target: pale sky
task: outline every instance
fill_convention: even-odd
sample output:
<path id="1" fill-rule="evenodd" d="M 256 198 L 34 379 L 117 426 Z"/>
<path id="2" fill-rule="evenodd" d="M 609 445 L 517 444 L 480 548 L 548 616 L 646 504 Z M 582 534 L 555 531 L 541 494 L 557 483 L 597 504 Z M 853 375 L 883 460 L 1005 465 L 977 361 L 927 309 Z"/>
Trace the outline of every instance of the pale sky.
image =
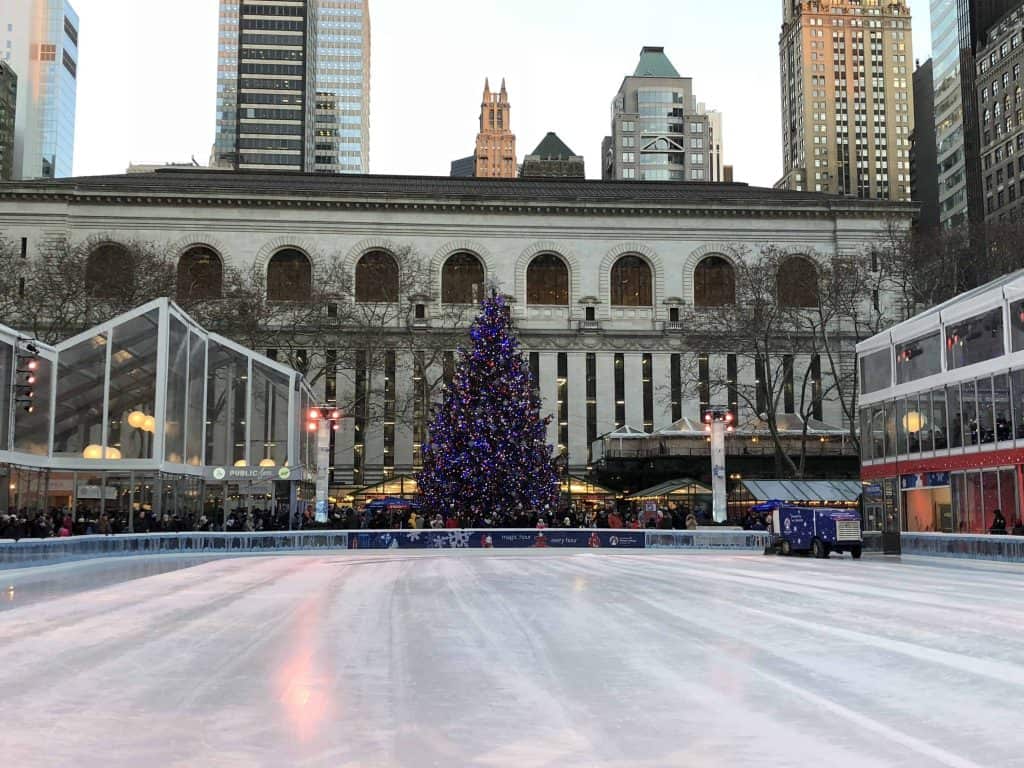
<path id="1" fill-rule="evenodd" d="M 496 86 L 506 77 L 520 161 L 551 130 L 586 159 L 588 178 L 600 177 L 600 143 L 610 126 L 610 104 L 624 76 L 633 72 L 643 45 L 662 45 L 681 75 L 693 78 L 696 99 L 724 113 L 725 161 L 735 166 L 736 180 L 770 187 L 781 174 L 778 44 L 782 0 L 614 0 L 371 0 L 372 44 L 371 119 L 371 173 L 448 175 L 450 161 L 473 153 L 484 77 Z M 214 134 L 218 0 L 71 0 L 81 19 L 75 159 L 75 175 L 122 173 L 132 162 L 208 161 Z M 914 56 L 923 61 L 930 55 L 928 0 L 912 0 Z"/>

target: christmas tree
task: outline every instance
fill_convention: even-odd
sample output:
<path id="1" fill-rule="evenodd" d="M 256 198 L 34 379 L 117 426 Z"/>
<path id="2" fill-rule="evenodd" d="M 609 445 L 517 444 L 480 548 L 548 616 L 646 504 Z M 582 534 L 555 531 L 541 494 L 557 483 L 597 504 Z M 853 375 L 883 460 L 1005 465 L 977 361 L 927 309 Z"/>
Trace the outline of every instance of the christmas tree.
<path id="1" fill-rule="evenodd" d="M 429 514 L 455 515 L 465 526 L 477 525 L 484 517 L 503 525 L 524 514 L 549 516 L 556 511 L 560 486 L 545 433 L 551 417 L 541 418 L 539 394 L 532 388 L 528 366 L 521 356 L 517 339 L 510 332 L 507 303 L 501 296 L 483 300 L 481 310 L 470 331 L 472 347 L 460 350 L 452 382 L 445 390 L 442 404 L 434 416 L 424 454 L 424 467 L 418 478 L 422 503 Z"/>

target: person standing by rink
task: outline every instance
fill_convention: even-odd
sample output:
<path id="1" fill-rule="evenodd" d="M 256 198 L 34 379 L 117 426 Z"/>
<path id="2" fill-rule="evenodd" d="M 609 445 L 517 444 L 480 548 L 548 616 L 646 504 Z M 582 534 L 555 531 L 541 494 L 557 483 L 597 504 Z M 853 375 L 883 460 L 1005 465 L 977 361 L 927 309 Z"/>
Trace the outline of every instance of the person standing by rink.
<path id="1" fill-rule="evenodd" d="M 989 533 L 995 535 L 1006 535 L 1007 531 L 1006 521 L 1000 509 L 995 509 L 993 513 L 993 521 Z"/>

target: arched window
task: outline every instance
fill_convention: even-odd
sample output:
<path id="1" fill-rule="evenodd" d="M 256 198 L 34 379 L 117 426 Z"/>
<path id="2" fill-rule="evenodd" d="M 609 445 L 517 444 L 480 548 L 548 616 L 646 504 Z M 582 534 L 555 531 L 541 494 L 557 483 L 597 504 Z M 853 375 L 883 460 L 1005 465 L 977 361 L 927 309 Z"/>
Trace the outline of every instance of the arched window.
<path id="1" fill-rule="evenodd" d="M 442 270 L 442 302 L 448 304 L 469 304 L 479 302 L 483 297 L 484 269 L 479 259 L 472 254 L 463 252 L 454 254 L 447 259 Z"/>
<path id="2" fill-rule="evenodd" d="M 362 256 L 356 265 L 355 276 L 355 294 L 357 302 L 372 303 L 396 303 L 399 297 L 399 270 L 397 262 L 391 254 L 383 251 L 372 251 Z"/>
<path id="3" fill-rule="evenodd" d="M 719 256 L 708 256 L 699 263 L 694 271 L 694 305 L 698 307 L 715 307 L 736 304 L 736 281 L 735 272 L 729 261 Z"/>
<path id="4" fill-rule="evenodd" d="M 308 257 L 303 253 L 295 249 L 286 249 L 278 252 L 271 258 L 267 270 L 267 298 L 272 301 L 304 301 L 310 299 L 312 270 Z"/>
<path id="5" fill-rule="evenodd" d="M 565 306 L 569 304 L 569 273 L 566 265 L 560 257 L 550 252 L 536 256 L 529 265 L 526 273 L 527 293 L 527 305 Z"/>
<path id="6" fill-rule="evenodd" d="M 789 257 L 780 264 L 777 275 L 777 291 L 778 301 L 781 306 L 798 307 L 816 307 L 818 303 L 817 268 L 812 261 L 804 257 Z"/>
<path id="7" fill-rule="evenodd" d="M 223 279 L 223 266 L 220 256 L 210 248 L 203 246 L 194 246 L 185 251 L 179 259 L 177 270 L 177 301 L 184 303 L 201 300 L 218 299 L 222 297 Z"/>
<path id="8" fill-rule="evenodd" d="M 649 307 L 653 305 L 652 294 L 652 274 L 649 265 L 640 256 L 628 255 L 620 258 L 613 266 L 611 272 L 611 304 L 615 306 L 636 307 Z"/>
<path id="9" fill-rule="evenodd" d="M 123 246 L 113 243 L 104 243 L 93 250 L 87 257 L 85 268 L 85 287 L 87 295 L 96 298 L 105 298 L 109 299 L 129 294 L 134 280 L 134 265 L 127 249 Z"/>

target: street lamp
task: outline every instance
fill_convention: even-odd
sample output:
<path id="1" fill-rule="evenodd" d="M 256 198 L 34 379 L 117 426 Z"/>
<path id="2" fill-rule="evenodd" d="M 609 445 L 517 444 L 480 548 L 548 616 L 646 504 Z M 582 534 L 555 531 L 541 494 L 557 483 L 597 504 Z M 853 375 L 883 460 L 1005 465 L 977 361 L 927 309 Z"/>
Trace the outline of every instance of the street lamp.
<path id="1" fill-rule="evenodd" d="M 726 477 L 725 458 L 725 434 L 734 431 L 734 417 L 732 412 L 726 408 L 712 407 L 704 413 L 705 431 L 710 435 L 713 501 L 713 516 L 716 523 L 724 523 L 727 519 Z"/>
<path id="2" fill-rule="evenodd" d="M 330 432 L 339 430 L 340 422 L 344 416 L 343 412 L 336 407 L 327 405 L 310 408 L 306 414 L 307 422 L 307 432 L 317 434 L 316 511 L 319 517 L 327 514 L 327 508 L 329 477 L 330 445 Z"/>

